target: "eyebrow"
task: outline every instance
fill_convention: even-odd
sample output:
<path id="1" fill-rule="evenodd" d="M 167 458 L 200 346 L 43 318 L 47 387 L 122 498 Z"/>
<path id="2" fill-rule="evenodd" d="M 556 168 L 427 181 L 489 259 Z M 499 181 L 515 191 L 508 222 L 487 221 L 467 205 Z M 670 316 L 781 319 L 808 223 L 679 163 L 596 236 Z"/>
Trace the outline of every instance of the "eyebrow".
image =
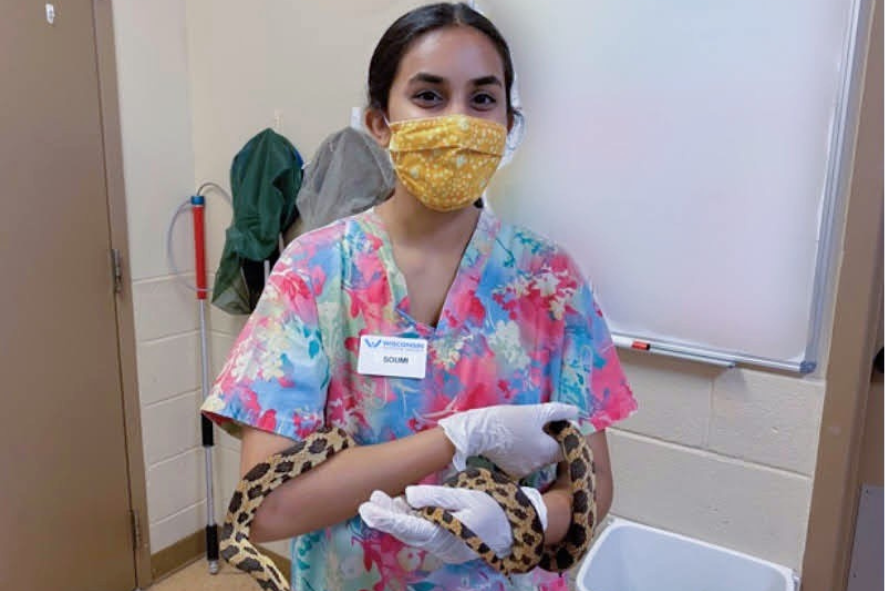
<path id="1" fill-rule="evenodd" d="M 442 77 L 424 72 L 419 72 L 410 79 L 408 83 L 422 82 L 432 84 L 443 84 L 446 80 Z M 495 85 L 503 87 L 503 84 L 497 76 L 491 75 L 471 80 L 472 85 L 476 87 L 490 85 Z"/>
<path id="2" fill-rule="evenodd" d="M 445 78 L 427 73 L 421 72 L 413 76 L 409 81 L 410 83 L 419 82 L 423 82 L 433 84 L 442 84 Z"/>
<path id="3" fill-rule="evenodd" d="M 502 87 L 503 87 L 501 80 L 497 76 L 491 75 L 472 80 L 473 85 L 476 86 L 496 85 Z"/>

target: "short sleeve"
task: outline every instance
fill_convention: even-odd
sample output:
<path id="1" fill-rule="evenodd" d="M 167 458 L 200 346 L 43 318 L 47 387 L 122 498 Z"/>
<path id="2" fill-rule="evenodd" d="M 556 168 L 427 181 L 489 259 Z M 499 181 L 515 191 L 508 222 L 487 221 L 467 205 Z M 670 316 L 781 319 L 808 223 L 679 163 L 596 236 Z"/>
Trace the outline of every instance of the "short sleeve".
<path id="1" fill-rule="evenodd" d="M 225 364 L 201 410 L 209 418 L 232 435 L 239 437 L 242 424 L 295 439 L 304 438 L 324 423 L 324 412 L 329 376 L 329 364 L 323 347 L 316 303 L 309 278 L 304 277 L 290 266 L 279 264 L 268 279 L 262 296 L 231 350 Z"/>
<path id="2" fill-rule="evenodd" d="M 605 319 L 586 281 L 580 281 L 566 311 L 561 367 L 553 399 L 579 407 L 582 411 L 579 426 L 584 434 L 590 434 L 626 418 L 636 410 L 637 405 L 623 371 Z"/>

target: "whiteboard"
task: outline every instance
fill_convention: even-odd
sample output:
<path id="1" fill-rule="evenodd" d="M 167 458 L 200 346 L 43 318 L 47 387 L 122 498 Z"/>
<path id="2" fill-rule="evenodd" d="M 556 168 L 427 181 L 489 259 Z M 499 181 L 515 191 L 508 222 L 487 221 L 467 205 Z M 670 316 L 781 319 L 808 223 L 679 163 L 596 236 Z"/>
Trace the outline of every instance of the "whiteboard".
<path id="1" fill-rule="evenodd" d="M 859 7 L 854 0 L 553 0 L 484 0 L 478 7 L 498 25 L 511 45 L 518 74 L 519 94 L 527 124 L 525 138 L 512 163 L 497 175 L 488 193 L 495 213 L 556 240 L 574 256 L 590 279 L 613 332 L 711 356 L 809 372 L 813 366 L 827 260 L 822 242 L 832 222 L 835 199 L 839 198 L 844 134 Z"/>

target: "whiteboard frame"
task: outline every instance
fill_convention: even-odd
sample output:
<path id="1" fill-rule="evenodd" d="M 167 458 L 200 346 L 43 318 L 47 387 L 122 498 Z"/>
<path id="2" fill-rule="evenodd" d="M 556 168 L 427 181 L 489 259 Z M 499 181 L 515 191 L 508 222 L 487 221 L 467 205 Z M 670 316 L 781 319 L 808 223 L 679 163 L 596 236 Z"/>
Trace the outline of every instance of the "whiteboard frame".
<path id="1" fill-rule="evenodd" d="M 819 219 L 819 234 L 807 342 L 803 361 L 781 360 L 696 346 L 620 333 L 612 333 L 616 341 L 641 341 L 646 344 L 650 353 L 690 360 L 726 368 L 741 364 L 802 374 L 808 374 L 816 370 L 823 351 L 822 334 L 826 305 L 830 300 L 838 260 L 837 241 L 841 235 L 836 223 L 838 214 L 843 211 L 851 178 L 855 141 L 858 129 L 858 116 L 864 79 L 864 67 L 873 11 L 873 0 L 853 0 L 850 15 L 842 63 L 846 64 L 832 123 L 824 192 Z M 619 344 L 622 348 L 632 348 Z"/>
<path id="2" fill-rule="evenodd" d="M 813 296 L 813 307 L 809 330 L 810 339 L 807 345 L 806 357 L 808 369 L 801 366 L 800 371 L 804 373 L 813 371 L 822 352 L 822 326 L 825 315 L 825 304 L 830 293 L 837 267 L 837 241 L 841 234 L 836 226 L 837 215 L 844 210 L 852 173 L 859 114 L 864 80 L 864 70 L 873 14 L 873 0 L 854 0 L 845 59 L 847 65 L 840 97 L 837 105 L 838 125 L 833 138 L 824 206 Z"/>

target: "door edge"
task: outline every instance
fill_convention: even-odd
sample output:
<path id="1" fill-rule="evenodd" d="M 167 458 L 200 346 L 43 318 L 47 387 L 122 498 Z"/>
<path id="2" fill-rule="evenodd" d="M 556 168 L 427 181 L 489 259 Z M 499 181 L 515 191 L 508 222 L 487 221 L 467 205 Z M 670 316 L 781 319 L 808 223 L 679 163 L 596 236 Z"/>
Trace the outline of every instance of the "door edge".
<path id="1" fill-rule="evenodd" d="M 883 144 L 882 128 L 883 24 L 882 1 L 878 0 L 873 5 L 855 152 L 842 246 L 842 257 L 838 280 L 825 392 L 802 571 L 802 591 L 836 591 L 846 589 L 851 547 L 858 496 L 856 486 L 864 425 L 864 418 L 878 329 L 873 323 L 883 299 Z"/>
<path id="2" fill-rule="evenodd" d="M 93 0 L 93 12 L 104 153 L 106 188 L 111 247 L 120 251 L 123 273 L 122 290 L 116 295 L 116 311 L 120 377 L 123 398 L 124 420 L 130 503 L 134 523 L 140 524 L 133 533 L 134 561 L 137 588 L 146 589 L 152 584 L 150 544 L 145 465 L 144 461 L 136 357 L 136 341 L 131 277 L 128 271 L 129 250 L 122 148 L 112 4 L 111 0 Z"/>

